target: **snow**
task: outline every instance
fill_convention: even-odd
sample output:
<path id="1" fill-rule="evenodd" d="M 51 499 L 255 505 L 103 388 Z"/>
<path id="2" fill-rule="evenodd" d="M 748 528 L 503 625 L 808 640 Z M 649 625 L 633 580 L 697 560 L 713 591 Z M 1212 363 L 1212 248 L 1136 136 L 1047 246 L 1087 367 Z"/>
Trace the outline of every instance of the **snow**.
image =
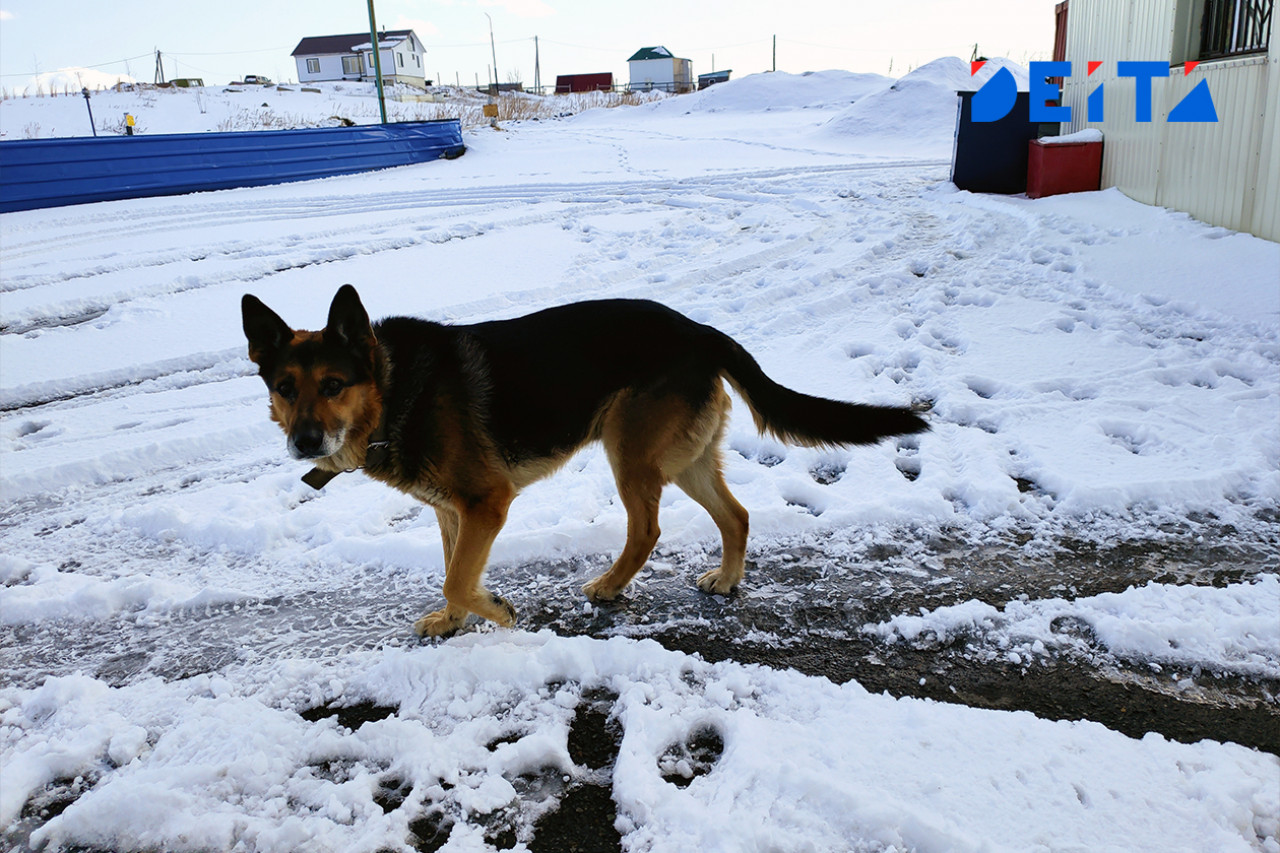
<path id="1" fill-rule="evenodd" d="M 964 637 L 974 637 L 982 644 L 1028 660 L 1062 645 L 1086 645 L 1092 639 L 1115 658 L 1192 670 L 1211 669 L 1230 674 L 1280 678 L 1280 576 L 1264 574 L 1257 579 L 1220 588 L 1156 584 L 1072 600 L 1009 601 L 1002 610 L 976 600 L 916 615 L 899 615 L 887 622 L 865 626 L 864 631 L 895 641 L 945 645 Z"/>
<path id="2" fill-rule="evenodd" d="M 132 77 L 122 74 L 112 74 L 88 68 L 71 67 L 35 75 L 24 87 L 21 93 L 25 96 L 64 94 L 79 96 L 84 88 L 94 93 L 120 85 L 131 85 L 137 83 Z"/>
<path id="3" fill-rule="evenodd" d="M 381 783 L 392 778 L 464 812 L 487 814 L 512 803 L 518 794 L 508 780 L 542 768 L 570 778 L 588 774 L 567 752 L 570 722 L 585 686 L 606 688 L 618 697 L 612 711 L 625 731 L 616 762 L 614 795 L 632 849 L 991 850 L 1169 850 L 1170 839 L 1194 840 L 1194 849 L 1243 850 L 1276 833 L 1275 758 L 1228 744 L 1173 744 L 1155 735 L 1133 741 L 1092 723 L 1048 723 L 1025 713 L 982 711 L 870 694 L 861 687 L 737 664 L 709 664 L 644 641 L 583 639 L 510 632 L 468 635 L 436 649 L 384 650 L 327 662 L 286 662 L 169 683 L 148 682 L 112 689 L 78 675 L 52 678 L 5 713 L 7 726 L 35 729 L 6 771 L 5 818 L 34 787 L 95 762 L 114 764 L 112 773 L 33 837 L 34 842 L 110 845 L 123 836 L 163 849 L 348 850 L 373 849 L 407 835 L 407 809 L 384 813 L 373 800 Z M 657 757 L 705 729 L 717 732 L 725 747 L 716 766 L 683 789 L 664 780 Z M 296 711 L 335 697 L 397 706 L 396 715 L 348 729 L 331 720 L 308 724 Z M 477 832 L 459 823 L 446 850 L 484 850 Z"/>
<path id="4" fill-rule="evenodd" d="M 470 130 L 461 160 L 315 182 L 3 215 L 0 362 L 1 623 L 10 646 L 0 701 L 0 825 L 14 826 L 33 796 L 78 778 L 79 799 L 35 830 L 31 843 L 113 849 L 404 850 L 411 820 L 431 808 L 457 818 L 445 850 L 487 850 L 477 817 L 536 801 L 522 773 L 574 785 L 595 778 L 566 747 L 577 707 L 600 688 L 622 730 L 610 788 L 628 850 L 1280 850 L 1280 759 L 1236 744 L 1127 737 L 1100 726 L 870 694 L 860 686 L 733 662 L 713 664 L 642 640 L 485 629 L 419 646 L 401 613 L 334 612 L 331 641 L 316 648 L 286 633 L 260 645 L 228 635 L 226 658 L 195 665 L 180 656 L 185 613 L 278 600 L 318 608 L 354 586 L 387 587 L 410 609 L 435 601 L 444 573 L 435 519 L 404 496 L 350 473 L 315 494 L 299 483 L 243 345 L 238 298 L 252 291 L 298 327 L 318 328 L 336 287 L 353 281 L 372 314 L 411 313 L 456 323 L 507 317 L 580 298 L 653 297 L 735 336 L 779 382 L 813 393 L 882 404 L 931 403 L 931 434 L 836 452 L 788 447 L 757 435 L 739 402 L 727 438 L 726 478 L 751 515 L 754 554 L 819 540 L 827 553 L 857 555 L 874 543 L 939 535 L 1047 547 L 1060 538 L 1162 537 L 1194 517 L 1262 536 L 1280 493 L 1280 246 L 1131 201 L 1115 190 L 1034 200 L 963 193 L 946 181 L 955 89 L 973 86 L 966 63 L 949 57 L 897 80 L 841 72 L 751 76 L 653 104 Z M 866 626 L 886 643 L 969 643 L 974 653 L 1035 659 L 1075 646 L 1141 665 L 1280 678 L 1280 576 L 1266 573 L 1220 588 L 1158 583 L 1079 599 L 971 601 Z M 517 500 L 493 552 L 491 576 L 501 590 L 504 566 L 616 553 L 626 529 L 606 459 L 591 449 Z M 257 98 L 310 121 L 365 93 L 100 93 L 151 133 L 211 128 Z M 89 633 L 122 621 L 141 632 L 173 672 L 114 678 L 72 658 L 35 678 L 22 670 L 20 638 L 63 623 Z M 693 562 L 715 539 L 714 525 L 683 493 L 669 489 L 662 502 L 664 561 Z M 77 98 L 0 102 L 0 133 L 81 121 Z M 663 779 L 672 752 L 703 730 L 717 733 L 724 752 L 684 788 Z M 353 729 L 299 712 L 365 702 L 396 712 Z M 393 782 L 409 792 L 402 807 L 383 809 L 378 794 Z"/>
<path id="5" fill-rule="evenodd" d="M 1073 133 L 1054 136 L 1042 137 L 1038 140 L 1040 144 L 1072 144 L 1102 142 L 1104 137 L 1101 129 L 1095 128 L 1087 128 Z"/>

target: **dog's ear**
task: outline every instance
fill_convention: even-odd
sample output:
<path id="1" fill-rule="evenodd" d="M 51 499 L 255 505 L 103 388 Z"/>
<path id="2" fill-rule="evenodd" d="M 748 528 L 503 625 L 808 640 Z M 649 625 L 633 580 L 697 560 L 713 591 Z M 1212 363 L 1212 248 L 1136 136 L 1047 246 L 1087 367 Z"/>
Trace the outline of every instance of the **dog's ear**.
<path id="1" fill-rule="evenodd" d="M 249 355 L 254 362 L 261 365 L 264 359 L 281 348 L 293 335 L 293 330 L 273 311 L 252 294 L 245 294 L 242 299 L 242 319 L 244 332 L 248 341 Z"/>
<path id="2" fill-rule="evenodd" d="M 373 347 L 375 340 L 368 315 L 354 287 L 346 283 L 338 291 L 331 304 L 324 334 L 326 338 L 341 346 L 356 350 L 367 350 Z"/>

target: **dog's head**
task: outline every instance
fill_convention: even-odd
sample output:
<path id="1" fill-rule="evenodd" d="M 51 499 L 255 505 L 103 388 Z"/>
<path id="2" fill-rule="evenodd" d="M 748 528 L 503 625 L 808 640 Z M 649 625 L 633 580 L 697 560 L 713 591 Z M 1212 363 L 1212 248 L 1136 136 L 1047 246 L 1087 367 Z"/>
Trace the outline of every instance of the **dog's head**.
<path id="1" fill-rule="evenodd" d="M 381 414 L 381 399 L 376 380 L 376 341 L 368 316 L 353 286 L 345 284 L 333 298 L 325 329 L 319 332 L 293 330 L 273 311 L 254 296 L 246 294 L 242 300 L 243 326 L 250 354 L 270 392 L 271 416 L 286 433 L 288 453 L 296 459 L 317 459 L 336 455 L 350 442 L 364 441 L 376 427 Z"/>

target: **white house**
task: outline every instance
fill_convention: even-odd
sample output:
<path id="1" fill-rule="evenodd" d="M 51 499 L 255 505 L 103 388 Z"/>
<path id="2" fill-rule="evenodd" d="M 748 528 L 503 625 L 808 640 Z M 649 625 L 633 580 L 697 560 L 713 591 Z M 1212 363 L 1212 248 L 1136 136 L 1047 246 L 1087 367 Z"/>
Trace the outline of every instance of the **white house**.
<path id="1" fill-rule="evenodd" d="M 376 75 L 372 41 L 369 32 L 303 38 L 291 54 L 295 58 L 299 83 L 350 80 L 374 80 Z M 378 40 L 381 68 L 384 84 L 404 83 L 424 89 L 427 84 L 424 71 L 425 47 L 412 30 L 384 31 L 379 34 Z"/>
<path id="2" fill-rule="evenodd" d="M 630 89 L 634 91 L 660 90 L 680 93 L 692 91 L 695 87 L 691 60 L 676 57 L 663 46 L 641 48 L 628 61 L 630 73 Z"/>
<path id="3" fill-rule="evenodd" d="M 1073 62 L 1073 76 L 1065 79 L 1063 103 L 1073 109 L 1065 133 L 1095 126 L 1104 132 L 1103 187 L 1116 187 L 1141 202 L 1183 210 L 1207 222 L 1280 242 L 1280 101 L 1280 43 L 1274 22 L 1275 0 L 1071 0 L 1058 6 L 1066 11 L 1065 58 Z M 1170 65 L 1169 76 L 1151 78 L 1151 121 L 1137 121 L 1135 110 L 1138 88 L 1133 77 L 1118 77 L 1117 60 L 1159 61 Z M 1168 122 L 1170 112 L 1204 81 L 1217 114 L 1217 122 Z M 1088 123 L 1088 96 L 1104 85 L 1104 121 Z M 1084 72 L 1089 61 L 1103 62 L 1092 75 Z"/>

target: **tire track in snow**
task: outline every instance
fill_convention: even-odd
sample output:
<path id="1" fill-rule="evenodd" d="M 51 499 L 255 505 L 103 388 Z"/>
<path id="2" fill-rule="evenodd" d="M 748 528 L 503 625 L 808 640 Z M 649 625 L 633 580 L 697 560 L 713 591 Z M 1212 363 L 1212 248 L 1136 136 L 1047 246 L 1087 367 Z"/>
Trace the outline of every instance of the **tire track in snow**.
<path id="1" fill-rule="evenodd" d="M 226 213 L 219 208 L 216 229 L 296 218 L 321 217 L 331 221 L 337 209 L 343 219 L 369 213 L 392 214 L 424 207 L 461 209 L 448 218 L 455 220 L 477 212 L 467 206 L 490 205 L 486 212 L 511 212 L 517 214 L 478 223 L 411 225 L 406 228 L 380 222 L 357 230 L 330 228 L 291 236 L 282 247 L 278 238 L 220 244 L 160 248 L 148 254 L 123 256 L 115 251 L 87 256 L 76 264 L 69 261 L 58 273 L 9 274 L 2 287 L 9 292 L 55 290 L 62 285 L 220 258 L 243 262 L 249 269 L 236 267 L 214 274 L 192 273 L 173 280 L 122 290 L 97 290 L 95 298 L 65 298 L 15 311 L 0 319 L 0 334 L 24 334 L 36 329 L 72 325 L 96 318 L 116 304 L 236 281 L 252 283 L 282 272 L 415 246 L 478 236 L 494 230 L 560 222 L 610 208 L 616 204 L 705 207 L 709 199 L 727 202 L 744 200 L 743 185 L 773 197 L 799 196 L 798 190 L 788 190 L 778 179 L 814 178 L 833 174 L 905 168 L 919 163 L 903 163 L 772 170 L 679 181 L 606 182 L 511 185 L 434 194 L 424 204 L 422 191 L 358 196 L 329 196 L 300 205 L 295 197 L 257 205 L 233 205 Z M 160 233 L 185 233 L 198 224 L 209 228 L 206 214 L 168 215 L 166 209 L 122 223 L 119 231 L 107 229 L 79 242 L 98 243 L 142 229 L 153 237 Z M 49 240 L 42 239 L 28 243 L 10 241 L 0 259 L 12 270 L 13 262 L 29 253 L 47 251 Z M 101 215 L 67 218 L 82 232 Z M 77 242 L 73 240 L 58 245 L 64 254 Z M 526 212 L 531 204 L 538 212 Z"/>

